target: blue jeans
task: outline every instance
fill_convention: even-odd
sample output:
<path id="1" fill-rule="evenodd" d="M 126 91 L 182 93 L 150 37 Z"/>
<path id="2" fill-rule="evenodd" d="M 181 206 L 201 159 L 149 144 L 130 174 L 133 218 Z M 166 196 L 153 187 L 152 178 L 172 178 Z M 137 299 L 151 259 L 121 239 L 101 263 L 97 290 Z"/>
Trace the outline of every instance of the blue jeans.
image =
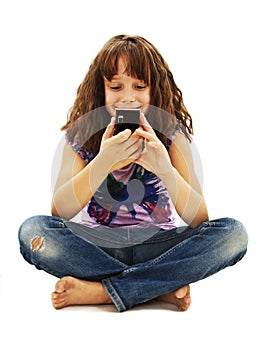
<path id="1" fill-rule="evenodd" d="M 239 261 L 246 253 L 248 240 L 246 231 L 242 223 L 230 218 L 226 218 L 205 222 L 196 228 L 173 229 L 168 231 L 159 231 L 143 242 L 129 244 L 129 239 L 121 245 L 96 244 L 93 240 L 94 234 L 98 237 L 98 231 L 54 216 L 35 216 L 28 219 L 20 226 L 19 233 L 20 249 L 23 256 L 28 262 L 49 273 L 60 278 L 67 275 L 82 279 L 93 281 L 101 281 L 119 312 L 157 297 L 207 277 Z M 124 237 L 124 232 L 131 237 L 131 230 L 120 229 L 120 236 Z M 105 232 L 112 232 L 109 228 L 100 227 L 103 236 Z"/>

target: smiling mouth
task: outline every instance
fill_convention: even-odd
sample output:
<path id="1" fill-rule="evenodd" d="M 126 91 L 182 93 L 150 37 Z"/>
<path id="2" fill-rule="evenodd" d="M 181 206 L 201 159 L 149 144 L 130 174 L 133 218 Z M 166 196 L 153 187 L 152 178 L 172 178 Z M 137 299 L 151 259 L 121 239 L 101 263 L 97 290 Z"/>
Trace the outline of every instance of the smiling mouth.
<path id="1" fill-rule="evenodd" d="M 141 105 L 123 104 L 117 104 L 115 105 L 106 105 L 106 108 L 109 113 L 111 116 L 115 116 L 116 114 L 116 110 L 120 109 L 125 110 L 137 110 L 139 109 L 140 111 L 145 113 L 145 105 Z"/>
<path id="2" fill-rule="evenodd" d="M 135 105 L 137 106 L 133 105 L 129 105 L 125 104 L 126 105 L 119 104 L 121 105 L 117 105 L 113 106 L 115 110 L 116 109 L 124 109 L 122 110 L 129 109 L 140 109 L 143 107 L 140 105 Z"/>

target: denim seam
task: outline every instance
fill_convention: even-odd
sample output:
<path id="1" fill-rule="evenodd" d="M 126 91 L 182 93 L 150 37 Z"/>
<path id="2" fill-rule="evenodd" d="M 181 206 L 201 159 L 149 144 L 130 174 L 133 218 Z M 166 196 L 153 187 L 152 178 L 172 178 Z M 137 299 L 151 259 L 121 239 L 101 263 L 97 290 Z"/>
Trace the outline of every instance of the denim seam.
<path id="1" fill-rule="evenodd" d="M 111 279 L 104 279 L 102 282 L 111 298 L 113 301 L 119 312 L 125 311 L 127 308 L 117 292 L 110 280 Z M 199 234 L 191 237 L 179 243 L 179 244 L 165 252 L 156 258 L 151 261 L 146 267 L 146 269 L 150 269 L 149 268 L 165 258 L 170 254 L 174 252 L 176 249 L 180 247 L 188 241 L 193 238 L 199 235 Z M 120 277 L 125 277 L 126 273 L 131 273 L 132 271 L 137 269 L 136 267 L 132 267 L 125 270 L 121 273 Z"/>
<path id="2" fill-rule="evenodd" d="M 55 227 L 49 227 L 52 228 L 66 228 L 65 222 L 64 222 L 63 218 L 59 217 L 54 217 L 53 215 L 51 222 L 51 223 L 55 222 L 53 223 L 58 227 L 53 226 Z"/>
<path id="3" fill-rule="evenodd" d="M 102 283 L 106 289 L 108 293 L 115 305 L 118 311 L 121 312 L 126 310 L 126 306 L 124 304 L 122 300 L 118 294 L 116 290 L 113 286 L 110 281 L 110 279 L 105 279 L 101 281 L 103 282 Z"/>
<path id="4" fill-rule="evenodd" d="M 208 228 L 212 226 L 215 226 L 215 224 L 216 223 L 207 221 L 202 224 L 203 225 L 198 232 L 198 233 L 184 240 L 159 256 L 152 260 L 152 262 L 147 266 L 149 267 L 154 265 L 165 258 L 166 257 L 170 254 L 174 252 L 183 245 L 187 243 L 187 242 L 195 237 L 202 235 L 206 230 Z"/>
<path id="5" fill-rule="evenodd" d="M 174 252 L 179 248 L 181 247 L 185 244 L 190 240 L 195 237 L 199 235 L 199 234 L 188 238 L 178 244 L 172 248 L 171 248 L 162 254 L 151 261 L 151 263 L 146 267 L 150 267 L 154 265 L 165 258 L 169 255 Z M 200 232 L 202 229 L 198 232 L 200 233 Z"/>
<path id="6" fill-rule="evenodd" d="M 127 268 L 128 266 L 128 265 L 117 259 L 116 259 L 106 252 L 105 253 L 104 249 L 97 245 L 94 246 L 101 250 L 101 254 L 102 254 L 108 257 L 108 259 L 110 259 L 116 262 L 117 260 L 119 264 L 122 265 L 123 268 Z M 76 237 L 81 238 L 79 239 L 84 240 L 91 244 L 92 244 L 91 242 L 86 240 L 82 237 L 81 237 L 74 232 L 71 228 L 65 225 L 65 228 L 71 232 L 71 234 L 75 236 Z"/>
<path id="7" fill-rule="evenodd" d="M 177 233 L 172 236 L 174 237 L 170 237 L 162 238 L 160 237 L 155 239 L 153 238 L 148 241 L 144 241 L 143 244 L 160 243 L 166 242 L 171 240 L 175 239 L 181 235 L 187 236 L 186 235 L 185 233 L 179 234 L 181 233 Z M 215 226 L 214 224 L 216 223 L 212 222 L 214 223 L 207 221 L 202 223 L 203 226 L 201 228 L 198 233 L 199 234 L 203 233 L 209 226 Z"/>
<path id="8" fill-rule="evenodd" d="M 116 306 L 119 312 L 125 311 L 127 309 L 125 305 L 116 290 L 113 285 L 110 281 L 110 279 L 104 279 L 102 282 L 111 298 Z M 179 244 L 165 252 L 156 258 L 151 261 L 146 267 L 146 269 L 150 269 L 149 268 L 165 258 L 170 254 L 174 252 L 176 249 L 180 247 L 188 241 L 193 238 L 199 235 L 199 232 L 198 234 L 191 237 L 179 243 Z M 125 270 L 121 273 L 120 277 L 124 277 L 126 274 L 131 272 L 136 269 L 136 267 L 132 267 Z"/>
<path id="9" fill-rule="evenodd" d="M 32 259 L 31 254 L 28 254 L 21 246 L 20 251 L 21 253 L 25 259 L 27 261 L 32 265 L 39 270 L 48 271 L 46 272 L 58 278 L 59 278 L 63 277 L 54 271 L 55 270 L 49 269 L 50 268 L 46 265 L 41 263 L 35 263 L 33 260 L 35 259 Z"/>
<path id="10" fill-rule="evenodd" d="M 153 239 L 147 242 L 148 241 L 143 242 L 143 246 L 144 244 L 159 243 L 167 242 L 173 240 L 174 240 L 181 235 L 178 234 L 172 237 L 165 238 Z"/>
<path id="11" fill-rule="evenodd" d="M 216 226 L 215 225 L 215 222 L 207 221 L 205 222 L 204 222 L 202 227 L 201 228 L 198 232 L 198 234 L 203 234 L 207 228 L 212 227 Z"/>
<path id="12" fill-rule="evenodd" d="M 143 245 L 146 245 L 154 243 L 161 243 L 165 242 L 170 241 L 177 238 L 178 234 L 173 237 L 163 238 L 156 239 L 153 239 L 149 241 L 145 241 L 144 240 Z"/>

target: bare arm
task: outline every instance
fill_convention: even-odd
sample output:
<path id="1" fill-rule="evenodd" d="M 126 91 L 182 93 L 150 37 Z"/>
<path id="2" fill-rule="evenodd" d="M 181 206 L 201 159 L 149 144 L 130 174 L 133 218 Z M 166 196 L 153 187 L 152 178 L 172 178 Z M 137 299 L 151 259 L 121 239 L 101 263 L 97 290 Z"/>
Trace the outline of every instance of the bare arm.
<path id="1" fill-rule="evenodd" d="M 53 195 L 51 210 L 53 215 L 60 216 L 66 219 L 70 219 L 80 212 L 82 208 L 86 205 L 109 173 L 130 163 L 137 158 L 142 149 L 142 141 L 137 138 L 132 138 L 129 129 L 112 137 L 114 129 L 114 121 L 112 121 L 107 128 L 103 136 L 99 153 L 90 163 L 86 165 L 80 156 L 72 148 L 69 144 L 65 145 L 63 153 L 63 159 Z"/>
<path id="2" fill-rule="evenodd" d="M 172 200 L 174 200 L 174 204 L 178 213 L 184 220 L 188 224 L 192 227 L 196 227 L 204 221 L 208 221 L 208 213 L 202 190 L 196 175 L 194 167 L 194 163 L 189 143 L 183 134 L 178 134 L 170 149 L 169 153 L 172 165 L 172 170 L 170 171 L 168 176 L 163 176 L 162 180 L 172 193 Z"/>
<path id="3" fill-rule="evenodd" d="M 90 184 L 90 174 L 93 167 L 99 168 L 97 179 L 95 179 L 94 184 L 99 186 L 105 177 L 104 168 L 97 166 L 97 159 L 95 159 L 86 166 L 80 155 L 79 155 L 73 151 L 72 147 L 68 143 L 64 146 L 62 163 L 61 167 L 54 191 L 51 210 L 53 215 L 60 216 L 66 219 L 70 219 L 76 215 L 87 203 L 93 195 L 95 191 Z"/>
<path id="4" fill-rule="evenodd" d="M 152 128 L 143 117 L 143 129 L 136 131 L 138 135 L 145 138 L 145 148 L 137 162 L 150 171 L 154 172 L 164 183 L 177 212 L 182 219 L 189 225 L 192 227 L 196 227 L 204 221 L 208 220 L 208 214 L 206 204 L 197 178 L 194 169 L 193 159 L 188 141 L 182 133 L 178 134 L 168 153 L 162 143 L 156 136 Z"/>

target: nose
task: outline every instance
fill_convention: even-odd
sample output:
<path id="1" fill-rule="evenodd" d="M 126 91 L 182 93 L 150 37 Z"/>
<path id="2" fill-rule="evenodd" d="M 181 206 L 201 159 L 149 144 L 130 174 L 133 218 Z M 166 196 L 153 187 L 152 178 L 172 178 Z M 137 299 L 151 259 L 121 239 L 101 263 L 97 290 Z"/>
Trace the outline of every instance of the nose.
<path id="1" fill-rule="evenodd" d="M 124 93 L 121 96 L 121 102 L 124 103 L 128 103 L 135 102 L 136 99 L 134 91 L 131 88 L 127 88 L 122 91 Z"/>

